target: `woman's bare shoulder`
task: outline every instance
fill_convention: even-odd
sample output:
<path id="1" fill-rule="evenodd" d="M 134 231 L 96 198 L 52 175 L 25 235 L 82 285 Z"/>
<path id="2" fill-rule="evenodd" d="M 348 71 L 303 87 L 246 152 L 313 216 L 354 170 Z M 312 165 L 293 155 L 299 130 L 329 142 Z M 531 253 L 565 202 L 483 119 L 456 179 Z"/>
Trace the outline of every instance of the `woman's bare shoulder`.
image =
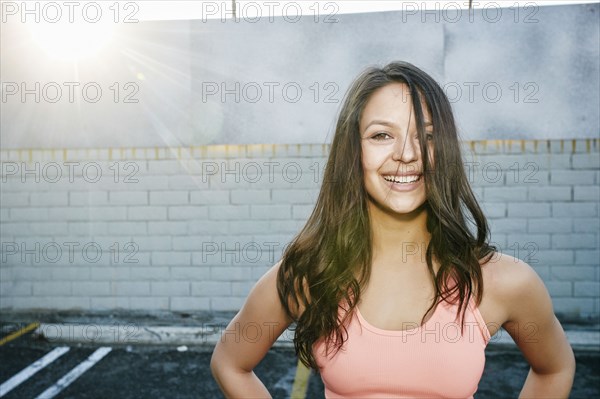
<path id="1" fill-rule="evenodd" d="M 526 262 L 518 258 L 505 254 L 496 251 L 488 263 L 482 264 L 482 270 L 484 285 L 484 292 L 486 296 L 499 306 L 503 308 L 504 312 L 508 315 L 514 312 L 514 307 L 518 307 L 520 299 L 527 295 L 527 292 L 535 287 L 539 290 L 543 286 L 543 282 L 533 267 Z"/>

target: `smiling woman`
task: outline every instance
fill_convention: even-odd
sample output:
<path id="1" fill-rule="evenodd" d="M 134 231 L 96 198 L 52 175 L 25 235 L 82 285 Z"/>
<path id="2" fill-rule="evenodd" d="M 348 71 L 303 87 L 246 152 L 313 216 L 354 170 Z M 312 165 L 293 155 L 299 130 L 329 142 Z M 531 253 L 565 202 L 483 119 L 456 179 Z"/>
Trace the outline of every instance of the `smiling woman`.
<path id="1" fill-rule="evenodd" d="M 221 341 L 216 346 L 211 363 L 213 374 L 227 397 L 265 397 L 269 394 L 252 371 L 281 333 L 293 322 L 297 324 L 293 343 L 300 361 L 321 374 L 327 398 L 473 398 L 483 372 L 487 342 L 502 326 L 512 336 L 531 366 L 521 397 L 569 397 L 575 369 L 573 352 L 553 311 L 551 300 L 540 278 L 528 264 L 498 252 L 489 242 L 489 227 L 467 179 L 463 165 L 459 141 L 451 106 L 441 87 L 427 73 L 407 62 L 394 62 L 382 68 L 370 67 L 354 81 L 341 108 L 317 203 L 306 224 L 285 251 L 282 258 L 252 289 L 245 304 L 227 329 L 253 324 L 275 326 L 274 333 L 256 343 Z M 475 235 L 470 231 L 467 220 L 475 222 Z M 532 325 L 538 334 L 531 340 Z"/>

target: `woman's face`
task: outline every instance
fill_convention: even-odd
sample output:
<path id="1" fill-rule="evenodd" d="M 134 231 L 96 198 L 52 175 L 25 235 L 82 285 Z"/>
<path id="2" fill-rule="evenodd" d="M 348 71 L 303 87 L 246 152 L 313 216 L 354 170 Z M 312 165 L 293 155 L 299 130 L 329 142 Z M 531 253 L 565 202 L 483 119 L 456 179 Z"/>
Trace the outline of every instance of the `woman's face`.
<path id="1" fill-rule="evenodd" d="M 372 94 L 363 111 L 359 126 L 362 142 L 362 153 L 365 188 L 372 202 L 389 211 L 402 214 L 410 213 L 422 205 L 426 200 L 422 158 L 417 133 L 416 122 L 408 86 L 402 83 L 393 83 L 380 88 Z M 433 163 L 433 143 L 429 135 L 433 133 L 430 115 L 424 103 L 422 103 L 425 120 L 425 126 L 430 158 Z"/>

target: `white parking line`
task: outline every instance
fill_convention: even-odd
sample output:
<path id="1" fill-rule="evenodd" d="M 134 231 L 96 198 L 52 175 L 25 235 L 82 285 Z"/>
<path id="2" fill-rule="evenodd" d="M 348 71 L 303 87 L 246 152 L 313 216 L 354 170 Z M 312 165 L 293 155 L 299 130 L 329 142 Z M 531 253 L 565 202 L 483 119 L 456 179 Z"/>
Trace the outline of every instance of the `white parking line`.
<path id="1" fill-rule="evenodd" d="M 51 399 L 59 393 L 100 360 L 110 352 L 113 349 L 109 347 L 102 347 L 93 352 L 89 357 L 74 368 L 53 385 L 40 394 L 36 399 Z"/>
<path id="2" fill-rule="evenodd" d="M 53 350 L 24 369 L 0 385 L 0 397 L 4 396 L 10 391 L 55 360 L 65 353 L 69 351 L 70 347 L 58 347 Z"/>

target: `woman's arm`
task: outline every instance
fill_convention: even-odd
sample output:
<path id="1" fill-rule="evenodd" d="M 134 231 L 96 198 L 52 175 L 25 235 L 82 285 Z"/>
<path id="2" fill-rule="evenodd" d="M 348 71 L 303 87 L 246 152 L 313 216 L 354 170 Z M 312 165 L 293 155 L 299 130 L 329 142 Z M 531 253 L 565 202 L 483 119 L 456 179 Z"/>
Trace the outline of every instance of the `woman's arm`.
<path id="1" fill-rule="evenodd" d="M 575 371 L 575 359 L 574 354 L 560 323 L 555 316 L 551 299 L 545 286 L 535 271 L 525 262 L 513 258 L 515 262 L 509 261 L 504 266 L 502 296 L 507 309 L 508 321 L 502 325 L 513 339 L 530 365 L 530 371 L 518 398 L 568 398 L 572 387 Z"/>
<path id="2" fill-rule="evenodd" d="M 255 367 L 264 357 L 275 341 L 292 322 L 287 316 L 279 300 L 276 285 L 277 273 L 280 263 L 279 261 L 257 282 L 250 292 L 246 301 L 242 308 L 230 322 L 216 346 L 212 356 L 210 365 L 213 376 L 227 398 L 271 398 L 269 392 L 253 371 Z"/>

